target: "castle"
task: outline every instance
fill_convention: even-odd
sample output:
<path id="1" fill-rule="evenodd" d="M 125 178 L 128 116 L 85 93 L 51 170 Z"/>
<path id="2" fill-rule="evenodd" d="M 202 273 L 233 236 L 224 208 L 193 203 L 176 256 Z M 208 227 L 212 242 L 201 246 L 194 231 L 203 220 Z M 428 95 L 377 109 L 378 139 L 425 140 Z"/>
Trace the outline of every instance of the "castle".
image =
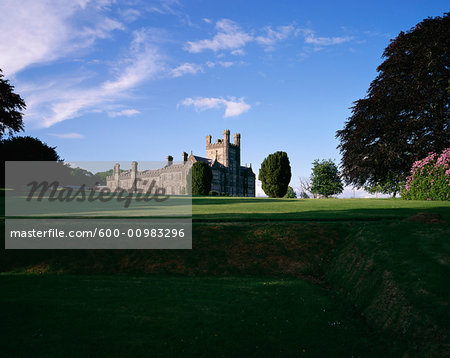
<path id="1" fill-rule="evenodd" d="M 137 170 L 138 162 L 132 162 L 132 167 L 130 171 L 120 172 L 120 164 L 115 164 L 112 176 L 108 176 L 106 185 L 113 191 L 119 189 L 123 189 L 135 192 L 139 190 L 147 191 L 153 181 L 156 188 L 164 188 L 166 194 L 173 195 L 179 195 L 186 194 L 186 180 L 189 170 L 195 162 L 199 161 L 206 162 L 211 168 L 213 176 L 211 190 L 227 196 L 234 196 L 255 197 L 255 176 L 251 167 L 241 166 L 240 153 L 240 133 L 234 133 L 234 142 L 230 143 L 230 130 L 223 130 L 223 139 L 219 139 L 214 143 L 211 142 L 211 135 L 206 136 L 206 158 L 183 152 L 181 164 L 174 164 L 172 155 L 167 156 L 167 163 L 163 168 L 150 170 L 140 171 Z"/>

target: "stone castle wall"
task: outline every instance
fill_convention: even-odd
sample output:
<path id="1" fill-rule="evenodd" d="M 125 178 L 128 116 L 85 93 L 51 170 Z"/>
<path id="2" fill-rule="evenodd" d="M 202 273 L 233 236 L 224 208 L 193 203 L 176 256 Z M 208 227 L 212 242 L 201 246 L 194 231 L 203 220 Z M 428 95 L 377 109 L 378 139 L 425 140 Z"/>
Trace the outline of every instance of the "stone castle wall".
<path id="1" fill-rule="evenodd" d="M 230 143 L 230 131 L 226 129 L 223 133 L 223 139 L 218 139 L 215 143 L 211 143 L 211 136 L 206 136 L 206 158 L 199 157 L 191 154 L 188 158 L 187 153 L 182 153 L 183 160 L 181 164 L 173 164 L 173 157 L 167 156 L 167 166 L 155 170 L 137 171 L 137 162 L 132 162 L 132 169 L 126 172 L 120 173 L 120 166 L 116 163 L 112 176 L 107 177 L 107 185 L 111 190 L 122 189 L 133 191 L 142 190 L 146 192 L 154 180 L 155 188 L 165 188 L 166 194 L 173 195 L 181 195 L 186 194 L 186 179 L 190 169 L 195 162 L 200 160 L 206 162 L 210 165 L 213 175 L 212 185 L 211 190 L 216 191 L 222 194 L 233 196 L 244 196 L 255 197 L 255 175 L 251 168 L 240 166 L 240 134 L 234 134 L 234 143 Z"/>

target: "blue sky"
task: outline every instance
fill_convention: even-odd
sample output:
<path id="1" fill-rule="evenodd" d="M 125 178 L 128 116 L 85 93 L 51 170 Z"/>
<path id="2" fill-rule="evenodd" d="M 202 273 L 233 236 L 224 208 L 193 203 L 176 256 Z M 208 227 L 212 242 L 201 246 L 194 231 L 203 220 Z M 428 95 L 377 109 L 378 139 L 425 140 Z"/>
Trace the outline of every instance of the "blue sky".
<path id="1" fill-rule="evenodd" d="M 343 127 L 353 101 L 363 97 L 381 62 L 381 55 L 389 40 L 429 16 L 438 16 L 449 10 L 448 1 L 232 1 L 138 1 L 83 0 L 61 1 L 22 0 L 19 7 L 16 1 L 0 0 L 0 68 L 26 101 L 28 107 L 24 117 L 27 135 L 35 136 L 56 148 L 61 157 L 69 161 L 102 160 L 163 160 L 169 153 L 180 161 L 182 150 L 205 156 L 205 136 L 211 134 L 214 140 L 222 136 L 223 128 L 242 134 L 242 164 L 251 163 L 256 173 L 266 155 L 279 150 L 286 151 L 290 157 L 293 174 L 291 186 L 298 186 L 298 176 L 309 176 L 312 162 L 315 158 L 340 160 L 335 132 Z"/>

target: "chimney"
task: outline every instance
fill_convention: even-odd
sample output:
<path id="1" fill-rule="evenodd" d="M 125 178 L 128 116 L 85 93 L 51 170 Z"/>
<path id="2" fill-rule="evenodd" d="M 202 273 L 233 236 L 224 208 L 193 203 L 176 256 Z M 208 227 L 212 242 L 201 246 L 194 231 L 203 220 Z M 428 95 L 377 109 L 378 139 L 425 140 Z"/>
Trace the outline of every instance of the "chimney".
<path id="1" fill-rule="evenodd" d="M 183 152 L 182 155 L 182 163 L 185 164 L 187 160 L 188 156 L 189 155 L 185 152 Z"/>
<path id="2" fill-rule="evenodd" d="M 167 158 L 167 162 L 166 166 L 171 166 L 173 163 L 173 157 L 170 155 L 168 155 Z"/>

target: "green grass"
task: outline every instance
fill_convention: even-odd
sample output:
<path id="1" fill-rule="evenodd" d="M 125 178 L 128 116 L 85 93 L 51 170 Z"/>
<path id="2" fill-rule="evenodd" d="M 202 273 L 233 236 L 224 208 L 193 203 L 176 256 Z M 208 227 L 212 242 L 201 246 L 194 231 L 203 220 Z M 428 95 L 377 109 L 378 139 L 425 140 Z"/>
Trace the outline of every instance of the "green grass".
<path id="1" fill-rule="evenodd" d="M 225 356 L 270 356 L 279 355 L 290 356 L 306 354 L 313 356 L 407 356 L 450 357 L 450 314 L 448 307 L 450 292 L 450 202 L 359 199 L 337 199 L 303 200 L 254 198 L 193 197 L 193 250 L 11 250 L 1 252 L 0 266 L 3 303 L 0 318 L 14 328 L 1 334 L 6 347 L 25 356 L 32 343 L 37 347 L 36 356 L 59 356 L 63 346 L 86 346 L 72 356 L 84 356 L 118 352 L 116 356 L 139 356 L 151 351 L 158 355 L 206 356 L 207 349 L 216 356 L 223 351 Z M 317 315 L 317 303 L 328 302 L 335 321 Z M 147 216 L 149 210 L 141 203 L 133 209 L 131 216 Z M 282 317 L 296 324 L 283 326 L 271 317 Z M 38 322 L 45 322 L 49 332 L 38 339 L 43 329 Z M 339 325 L 326 326 L 331 322 L 345 322 L 345 329 Z M 375 338 L 376 334 L 389 335 L 390 340 Z M 110 276 L 82 276 L 86 274 L 101 274 Z M 92 327 L 92 333 L 84 332 L 85 327 Z M 88 216 L 97 216 L 95 208 Z M 143 322 L 141 316 L 152 317 Z M 302 296 L 306 303 L 298 301 Z"/>
<path id="2" fill-rule="evenodd" d="M 345 240 L 344 244 L 336 254 L 326 272 L 326 282 L 336 289 L 344 300 L 354 305 L 372 325 L 386 332 L 390 332 L 393 337 L 408 339 L 409 354 L 414 356 L 443 357 L 450 355 L 450 343 L 448 333 L 450 329 L 450 312 L 448 308 L 450 293 L 449 279 L 450 275 L 450 224 L 441 223 L 406 222 L 402 221 L 388 224 L 380 222 L 354 225 Z"/>
<path id="3" fill-rule="evenodd" d="M 0 317 L 2 324 L 0 328 L 1 355 L 5 357 L 123 357 L 228 357 L 232 356 L 243 357 L 303 356 L 316 357 L 368 357 L 395 356 L 392 346 L 388 346 L 355 315 L 351 307 L 342 303 L 328 291 L 296 279 L 231 277 L 223 278 L 187 278 L 136 276 L 91 276 L 47 275 L 43 276 L 0 274 L 0 284 L 2 288 Z"/>
<path id="4" fill-rule="evenodd" d="M 318 200 L 310 199 L 281 199 L 259 198 L 238 198 L 194 197 L 192 201 L 193 207 L 193 219 L 201 221 L 207 220 L 214 221 L 250 221 L 259 220 L 282 221 L 287 220 L 312 221 L 339 220 L 356 221 L 379 220 L 385 219 L 392 220 L 404 219 L 419 212 L 428 212 L 440 214 L 445 220 L 450 220 L 450 202 L 422 201 L 408 201 L 400 199 L 322 199 Z"/>
<path id="5" fill-rule="evenodd" d="M 357 220 L 361 221 L 389 219 L 393 220 L 406 218 L 418 212 L 432 212 L 443 216 L 446 220 L 450 220 L 450 202 L 424 201 L 408 201 L 400 199 L 284 199 L 258 198 L 212 197 L 186 197 L 178 196 L 161 203 L 132 201 L 129 208 L 123 208 L 123 202 L 112 201 L 104 203 L 98 201 L 79 203 L 75 202 L 65 203 L 43 201 L 41 202 L 31 201 L 24 205 L 23 200 L 19 202 L 14 201 L 18 208 L 25 207 L 30 212 L 40 212 L 42 216 L 57 216 L 112 217 L 141 217 L 164 216 L 181 216 L 191 213 L 190 205 L 192 204 L 192 218 L 197 221 L 251 221 L 260 220 L 281 221 L 290 220 L 294 221 Z M 3 207 L 4 196 L 0 196 L 1 203 Z"/>

